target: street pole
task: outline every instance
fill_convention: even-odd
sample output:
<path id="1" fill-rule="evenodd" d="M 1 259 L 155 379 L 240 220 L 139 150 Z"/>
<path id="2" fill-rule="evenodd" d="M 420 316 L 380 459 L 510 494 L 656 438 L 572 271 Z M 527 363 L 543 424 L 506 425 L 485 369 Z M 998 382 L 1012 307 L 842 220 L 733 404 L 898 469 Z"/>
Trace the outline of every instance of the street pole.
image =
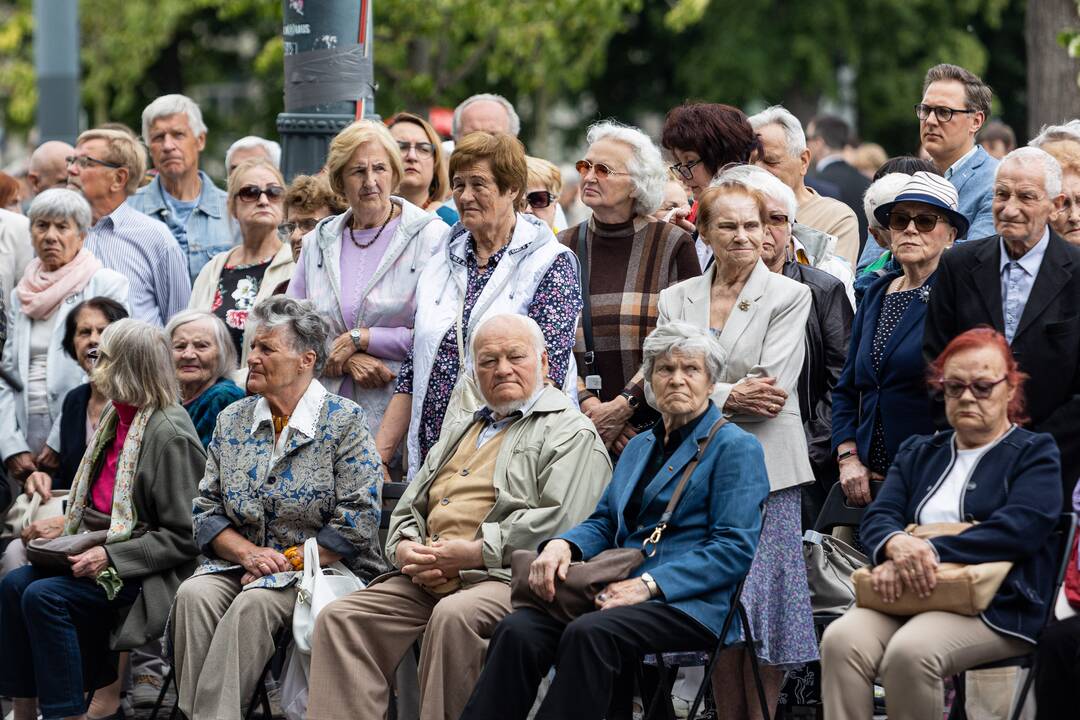
<path id="1" fill-rule="evenodd" d="M 285 111 L 277 116 L 277 126 L 283 145 L 282 169 L 287 181 L 298 174 L 314 174 L 323 167 L 329 143 L 336 134 L 356 119 L 375 117 L 371 0 L 282 0 L 284 8 L 283 34 L 285 57 Z"/>
<path id="2" fill-rule="evenodd" d="M 78 19 L 78 0 L 33 0 L 34 32 L 33 50 L 38 96 L 36 118 L 41 142 L 58 139 L 73 144 L 77 136 L 80 102 L 79 80 L 80 76 Z"/>

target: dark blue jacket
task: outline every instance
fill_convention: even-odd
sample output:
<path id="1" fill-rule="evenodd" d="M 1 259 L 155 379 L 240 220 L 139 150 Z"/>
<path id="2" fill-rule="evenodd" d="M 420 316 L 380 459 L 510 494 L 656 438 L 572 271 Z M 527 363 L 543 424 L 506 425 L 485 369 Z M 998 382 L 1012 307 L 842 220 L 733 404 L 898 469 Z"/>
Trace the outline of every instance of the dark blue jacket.
<path id="1" fill-rule="evenodd" d="M 53 479 L 52 488 L 56 490 L 69 489 L 86 449 L 86 416 L 91 394 L 91 387 L 88 382 L 69 390 L 63 401 L 60 422 L 60 447 L 57 451 L 59 456 L 59 468 Z"/>
<path id="2" fill-rule="evenodd" d="M 1061 471 L 1058 448 L 1050 435 L 1014 427 L 982 455 L 974 467 L 962 499 L 962 521 L 979 523 L 961 534 L 931 540 L 941 562 L 972 564 L 1008 560 L 1015 564 L 982 618 L 996 632 L 1034 642 L 1054 602 L 1053 591 L 1058 561 L 1057 550 L 1049 540 L 1062 508 Z M 860 527 L 861 541 L 871 550 L 874 564 L 885 561 L 883 549 L 888 538 L 916 522 L 920 509 L 947 474 L 954 460 L 953 430 L 934 435 L 910 438 L 899 450 L 880 493 L 870 505 Z"/>
<path id="3" fill-rule="evenodd" d="M 763 452 L 757 439 L 730 422 L 717 432 L 692 475 L 653 557 L 647 557 L 633 577 L 648 571 L 660 587 L 665 602 L 692 617 L 717 637 L 729 608 L 734 587 L 748 572 L 757 547 L 761 526 L 761 510 L 769 492 Z M 571 544 L 575 560 L 590 559 L 601 551 L 616 547 L 640 548 L 658 522 L 685 468 L 695 455 L 699 440 L 705 438 L 721 414 L 711 401 L 703 418 L 644 490 L 638 526 L 628 527 L 624 510 L 658 439 L 653 432 L 641 432 L 627 444 L 617 464 L 611 481 L 592 516 L 560 537 Z M 737 638 L 739 624 L 733 623 L 729 638 Z"/>
<path id="4" fill-rule="evenodd" d="M 872 360 L 873 340 L 886 290 L 899 273 L 890 273 L 879 278 L 867 291 L 854 319 L 847 359 L 833 394 L 832 425 L 833 451 L 843 442 L 855 439 L 859 457 L 865 465 L 868 461 L 874 420 L 879 414 L 883 424 L 887 455 L 891 460 L 903 441 L 912 435 L 931 434 L 935 431 L 931 403 L 925 383 L 925 366 L 922 351 L 924 325 L 928 304 L 918 297 L 911 301 L 885 346 L 879 373 L 875 372 Z M 932 288 L 936 272 L 925 281 L 924 288 Z"/>

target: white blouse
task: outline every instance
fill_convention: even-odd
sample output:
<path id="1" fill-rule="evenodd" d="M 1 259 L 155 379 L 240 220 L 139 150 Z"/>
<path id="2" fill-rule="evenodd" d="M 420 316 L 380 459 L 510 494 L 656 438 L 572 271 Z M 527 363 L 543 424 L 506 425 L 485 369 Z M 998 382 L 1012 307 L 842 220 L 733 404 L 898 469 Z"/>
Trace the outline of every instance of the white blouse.
<path id="1" fill-rule="evenodd" d="M 969 449 L 956 449 L 956 458 L 950 471 L 934 492 L 922 505 L 918 519 L 919 524 L 951 522 L 949 523 L 962 522 L 962 497 L 970 475 L 980 457 L 988 450 L 995 445 L 996 441 L 980 447 Z"/>

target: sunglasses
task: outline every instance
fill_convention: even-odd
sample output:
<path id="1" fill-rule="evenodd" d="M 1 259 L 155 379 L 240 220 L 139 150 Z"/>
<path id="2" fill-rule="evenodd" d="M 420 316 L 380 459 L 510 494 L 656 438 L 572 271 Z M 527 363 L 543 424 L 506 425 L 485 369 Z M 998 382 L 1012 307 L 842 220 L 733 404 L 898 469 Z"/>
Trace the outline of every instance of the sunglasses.
<path id="1" fill-rule="evenodd" d="M 629 172 L 620 172 L 603 163 L 594 163 L 588 160 L 582 159 L 575 164 L 575 168 L 582 177 L 585 177 L 591 169 L 597 179 L 605 179 L 610 176 L 629 175 Z"/>
<path id="2" fill-rule="evenodd" d="M 101 166 L 113 169 L 120 169 L 122 165 L 98 159 L 88 156 L 69 156 L 65 158 L 67 166 L 75 165 L 83 171 L 92 165 Z"/>
<path id="3" fill-rule="evenodd" d="M 271 202 L 279 200 L 285 194 L 285 190 L 281 185 L 272 184 L 264 188 L 254 185 L 246 185 L 240 188 L 236 194 L 237 198 L 247 203 L 252 203 L 257 202 L 264 193 Z"/>
<path id="4" fill-rule="evenodd" d="M 945 123 L 949 122 L 955 113 L 968 114 L 975 114 L 977 110 L 951 108 L 944 106 L 932 106 L 920 103 L 914 106 L 917 118 L 921 121 L 927 120 L 931 113 L 935 114 L 939 122 Z"/>
<path id="5" fill-rule="evenodd" d="M 687 163 L 677 163 L 670 166 L 670 170 L 676 173 L 686 180 L 690 180 L 693 179 L 692 169 L 703 161 L 700 159 Z"/>
<path id="6" fill-rule="evenodd" d="M 999 384 L 1007 380 L 1007 377 L 1003 377 L 996 381 L 979 380 L 967 383 L 954 379 L 942 379 L 939 381 L 942 389 L 946 397 L 955 399 L 960 398 L 964 394 L 965 390 L 970 390 L 974 398 L 979 399 L 986 399 L 990 397 L 995 387 Z"/>
<path id="7" fill-rule="evenodd" d="M 302 220 L 286 222 L 279 224 L 277 228 L 278 233 L 281 238 L 287 238 L 291 236 L 294 231 L 298 228 L 305 234 L 312 231 L 320 220 L 313 218 L 307 218 Z"/>
<path id="8" fill-rule="evenodd" d="M 433 156 L 434 152 L 434 147 L 432 143 L 428 142 L 416 142 L 412 143 L 398 140 L 397 144 L 402 155 L 403 156 L 407 155 L 410 150 L 415 150 L 418 156 L 426 158 Z"/>
<path id="9" fill-rule="evenodd" d="M 890 212 L 888 216 L 890 230 L 899 231 L 905 231 L 913 220 L 916 228 L 920 232 L 931 232 L 943 218 L 939 215 L 930 213 L 914 215 L 910 215 L 902 213 Z"/>
<path id="10" fill-rule="evenodd" d="M 525 194 L 525 199 L 528 205 L 534 209 L 540 209 L 549 207 L 556 199 L 555 195 L 547 191 L 536 191 Z"/>

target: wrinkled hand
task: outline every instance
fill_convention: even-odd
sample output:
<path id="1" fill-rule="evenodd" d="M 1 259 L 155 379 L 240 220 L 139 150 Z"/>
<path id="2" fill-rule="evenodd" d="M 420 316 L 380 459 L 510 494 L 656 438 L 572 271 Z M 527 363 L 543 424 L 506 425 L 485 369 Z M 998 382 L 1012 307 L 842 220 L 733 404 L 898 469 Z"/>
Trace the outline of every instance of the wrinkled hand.
<path id="1" fill-rule="evenodd" d="M 51 490 L 52 478 L 46 473 L 38 471 L 30 474 L 27 478 L 24 484 L 24 492 L 29 498 L 35 493 L 41 496 L 43 500 L 47 502 L 52 499 Z"/>
<path id="2" fill-rule="evenodd" d="M 724 411 L 739 414 L 752 414 L 770 418 L 776 417 L 782 409 L 788 395 L 786 391 L 776 386 L 776 379 L 768 377 L 762 378 L 749 378 L 733 385 L 732 389 L 724 406 Z"/>
<path id="3" fill-rule="evenodd" d="M 591 404 L 584 412 L 594 424 L 605 445 L 610 448 L 621 432 L 625 424 L 634 413 L 625 398 L 619 396 L 610 401 Z"/>
<path id="4" fill-rule="evenodd" d="M 22 452 L 9 457 L 5 462 L 5 466 L 10 477 L 17 481 L 21 481 L 37 470 L 37 468 L 30 453 L 28 452 Z"/>
<path id="5" fill-rule="evenodd" d="M 851 455 L 839 463 L 839 480 L 842 490 L 850 505 L 860 507 L 868 505 L 871 500 L 870 485 L 871 473 L 856 455 Z"/>
<path id="6" fill-rule="evenodd" d="M 597 595 L 595 603 L 598 609 L 603 610 L 611 609 L 616 607 L 633 605 L 645 602 L 651 599 L 649 590 L 645 583 L 639 578 L 631 578 L 611 583 L 606 586 L 602 592 Z"/>
<path id="7" fill-rule="evenodd" d="M 895 564 L 898 576 L 906 588 L 911 590 L 921 598 L 927 598 L 936 584 L 936 576 L 937 558 L 929 542 L 904 534 L 898 534 L 891 537 L 884 547 L 884 554 Z"/>
<path id="8" fill-rule="evenodd" d="M 51 448 L 46 444 L 38 454 L 34 460 L 36 465 L 39 470 L 50 471 L 54 471 L 59 469 L 60 461 L 59 455 Z"/>
<path id="9" fill-rule="evenodd" d="M 545 545 L 544 549 L 530 565 L 529 574 L 529 585 L 536 594 L 548 602 L 554 601 L 555 593 L 555 578 L 565 581 L 572 558 L 571 546 L 565 540 L 555 539 L 550 541 Z"/>
<path id="10" fill-rule="evenodd" d="M 41 520 L 34 522 L 29 525 L 22 531 L 21 536 L 24 545 L 28 545 L 32 540 L 40 538 L 50 540 L 60 536 L 63 532 L 65 521 L 65 517 L 55 517 Z"/>
<path id="11" fill-rule="evenodd" d="M 96 546 L 80 554 L 67 557 L 72 564 L 72 574 L 76 577 L 87 577 L 94 578 L 108 567 L 109 561 L 107 554 L 104 548 L 100 546 Z"/>
<path id="12" fill-rule="evenodd" d="M 364 389 L 372 389 L 384 387 L 396 377 L 381 360 L 365 353 L 355 353 L 345 362 L 345 368 L 352 378 L 355 384 Z"/>
<path id="13" fill-rule="evenodd" d="M 256 578 L 292 570 L 292 566 L 284 555 L 272 549 L 263 547 L 256 547 L 242 555 L 241 564 L 245 570 Z"/>
<path id="14" fill-rule="evenodd" d="M 323 375 L 330 377 L 339 377 L 343 375 L 345 371 L 345 364 L 348 359 L 354 355 L 357 351 L 349 332 L 348 331 L 338 336 L 333 343 L 324 370 Z"/>
<path id="15" fill-rule="evenodd" d="M 457 578 L 462 570 L 483 567 L 482 546 L 482 540 L 450 540 L 448 541 L 438 541 L 427 547 L 434 557 L 434 562 L 428 565 L 428 569 L 423 571 L 424 579 L 439 583 L 449 579 Z"/>
<path id="16" fill-rule="evenodd" d="M 436 554 L 432 548 L 413 541 L 400 541 L 396 549 L 395 560 L 396 566 L 416 584 L 424 586 L 433 586 L 443 583 L 445 579 L 440 568 L 436 567 Z"/>
<path id="17" fill-rule="evenodd" d="M 890 560 L 874 567 L 871 573 L 872 588 L 882 599 L 886 604 L 894 602 L 901 596 L 903 588 L 894 562 Z"/>
<path id="18" fill-rule="evenodd" d="M 656 221 L 663 222 L 667 222 L 676 225 L 692 235 L 696 230 L 695 225 L 688 220 L 687 217 L 691 211 L 691 207 L 679 207 L 672 210 L 663 212 L 658 212 L 652 216 Z"/>
<path id="19" fill-rule="evenodd" d="M 630 440 L 638 434 L 636 429 L 630 423 L 626 423 L 623 427 L 619 435 L 611 445 L 611 451 L 618 455 L 623 451 Z"/>

